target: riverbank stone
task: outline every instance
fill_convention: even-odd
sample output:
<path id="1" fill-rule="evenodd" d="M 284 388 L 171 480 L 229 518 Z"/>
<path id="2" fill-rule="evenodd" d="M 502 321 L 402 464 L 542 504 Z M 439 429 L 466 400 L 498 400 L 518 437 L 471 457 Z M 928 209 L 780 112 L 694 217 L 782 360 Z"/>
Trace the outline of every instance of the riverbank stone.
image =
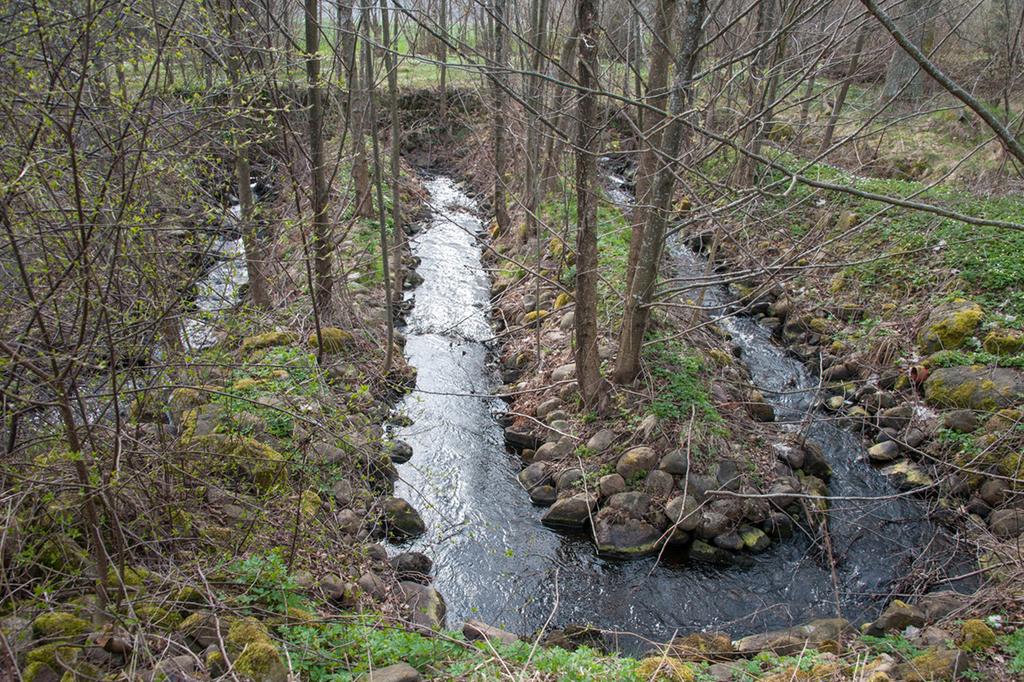
<path id="1" fill-rule="evenodd" d="M 554 527 L 576 529 L 582 528 L 589 522 L 591 514 L 597 503 L 597 498 L 595 494 L 580 493 L 570 497 L 557 499 L 542 517 L 542 523 L 547 526 Z"/>
<path id="2" fill-rule="evenodd" d="M 399 583 L 399 592 L 403 602 L 410 612 L 409 618 L 413 625 L 430 630 L 439 630 L 445 626 L 446 610 L 446 605 L 440 593 L 432 587 L 409 581 L 403 581 Z"/>
<path id="3" fill-rule="evenodd" d="M 516 635 L 478 620 L 474 619 L 469 619 L 464 623 L 462 631 L 467 640 L 472 641 L 492 640 L 507 644 L 512 644 L 520 640 Z"/>
<path id="4" fill-rule="evenodd" d="M 997 537 L 1001 539 L 1015 538 L 1024 532 L 1024 509 L 1007 508 L 1009 509 L 999 509 L 992 512 L 989 517 L 988 524 L 990 531 Z"/>
<path id="5" fill-rule="evenodd" d="M 388 453 L 393 463 L 398 464 L 402 464 L 407 462 L 411 459 L 413 452 L 411 445 L 404 441 L 400 440 L 393 440 L 388 445 Z"/>
<path id="6" fill-rule="evenodd" d="M 399 539 L 412 538 L 423 534 L 426 529 L 426 525 L 417 510 L 406 500 L 394 497 L 387 499 L 384 503 L 385 524 L 389 535 Z"/>
<path id="7" fill-rule="evenodd" d="M 921 351 L 927 354 L 959 348 L 967 338 L 973 334 L 984 317 L 984 312 L 978 304 L 970 301 L 955 301 L 935 307 L 929 315 L 918 336 L 918 341 Z"/>
<path id="8" fill-rule="evenodd" d="M 619 474 L 613 473 L 600 477 L 598 484 L 600 499 L 606 499 L 625 491 L 625 481 Z"/>
<path id="9" fill-rule="evenodd" d="M 1024 379 L 1019 371 L 1011 368 L 972 365 L 966 366 L 941 367 L 933 370 L 924 383 L 925 400 L 929 405 L 942 408 L 964 408 L 972 410 L 993 411 L 1003 408 L 1010 407 L 1024 398 Z"/>
<path id="10" fill-rule="evenodd" d="M 518 479 L 523 487 L 529 492 L 543 485 L 548 485 L 552 482 L 550 465 L 543 461 L 537 461 L 524 468 L 518 475 Z"/>
<path id="11" fill-rule="evenodd" d="M 637 477 L 643 475 L 655 468 L 658 463 L 658 456 L 652 448 L 645 446 L 638 446 L 626 451 L 618 460 L 616 464 L 616 472 L 628 483 Z"/>
<path id="12" fill-rule="evenodd" d="M 701 521 L 701 514 L 699 511 L 699 505 L 693 497 L 689 495 L 680 495 L 669 501 L 665 508 L 665 513 L 669 520 L 669 523 L 684 531 L 691 532 L 697 528 Z"/>
<path id="13" fill-rule="evenodd" d="M 910 626 L 921 628 L 925 623 L 925 616 L 921 610 L 898 599 L 892 601 L 877 619 L 866 627 L 865 634 L 872 636 L 882 636 L 891 631 L 901 631 Z"/>
<path id="14" fill-rule="evenodd" d="M 900 454 L 900 448 L 896 442 L 889 440 L 874 445 L 868 449 L 867 453 L 869 458 L 872 462 L 879 463 L 890 462 L 898 458 Z"/>
<path id="15" fill-rule="evenodd" d="M 423 678 L 417 670 L 407 663 L 403 662 L 375 670 L 359 677 L 359 682 L 422 682 Z"/>
<path id="16" fill-rule="evenodd" d="M 656 528 L 642 519 L 622 515 L 615 510 L 606 508 L 601 510 L 594 519 L 595 538 L 598 554 L 626 558 L 643 556 L 657 551 L 661 532 Z"/>
<path id="17" fill-rule="evenodd" d="M 615 432 L 609 429 L 601 429 L 589 438 L 585 446 L 591 454 L 599 454 L 608 450 L 617 438 Z"/>

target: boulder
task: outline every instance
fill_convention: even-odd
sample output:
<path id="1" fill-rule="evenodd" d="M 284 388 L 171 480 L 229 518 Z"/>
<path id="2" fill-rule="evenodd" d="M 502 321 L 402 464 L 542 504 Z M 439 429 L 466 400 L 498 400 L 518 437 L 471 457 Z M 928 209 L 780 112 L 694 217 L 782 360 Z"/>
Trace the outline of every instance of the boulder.
<path id="1" fill-rule="evenodd" d="M 670 452 L 661 459 L 658 465 L 659 469 L 673 475 L 686 476 L 688 472 L 688 458 L 685 450 L 678 449 Z"/>
<path id="2" fill-rule="evenodd" d="M 728 660 L 736 658 L 736 650 L 729 636 L 723 633 L 711 632 L 712 633 L 701 632 L 675 637 L 669 642 L 667 653 L 671 656 L 686 661 L 702 662 Z"/>
<path id="3" fill-rule="evenodd" d="M 883 636 L 888 632 L 895 631 L 899 632 L 910 626 L 921 628 L 925 623 L 925 617 L 921 610 L 900 600 L 893 600 L 876 620 L 867 627 L 866 634 L 873 636 Z"/>
<path id="4" fill-rule="evenodd" d="M 597 503 L 597 498 L 595 494 L 580 493 L 570 497 L 557 499 L 542 517 L 542 523 L 546 526 L 576 529 L 582 528 L 589 522 L 591 514 Z"/>
<path id="5" fill-rule="evenodd" d="M 941 648 L 933 648 L 897 666 L 896 671 L 897 678 L 909 682 L 953 682 L 961 677 L 963 673 L 967 671 L 969 658 L 965 653 L 959 650 L 952 650 Z"/>
<path id="6" fill-rule="evenodd" d="M 737 532 L 731 531 L 714 537 L 712 541 L 715 546 L 732 551 L 741 551 L 744 547 L 744 542 Z"/>
<path id="7" fill-rule="evenodd" d="M 491 640 L 500 642 L 506 644 L 512 644 L 520 640 L 513 634 L 475 619 L 465 621 L 462 631 L 467 640 L 471 641 L 484 640 Z"/>
<path id="8" fill-rule="evenodd" d="M 665 513 L 669 519 L 670 524 L 681 530 L 689 532 L 695 531 L 701 521 L 701 515 L 698 510 L 699 506 L 695 499 L 691 496 L 687 496 L 680 495 L 669 501 L 665 508 Z"/>
<path id="9" fill-rule="evenodd" d="M 923 353 L 927 354 L 959 348 L 967 338 L 973 334 L 984 317 L 983 311 L 978 304 L 968 301 L 955 301 L 934 307 L 918 335 L 918 344 Z"/>
<path id="10" fill-rule="evenodd" d="M 890 462 L 898 458 L 900 451 L 898 444 L 892 441 L 885 441 L 874 445 L 868 449 L 867 453 L 869 458 L 872 462 L 879 463 Z"/>
<path id="11" fill-rule="evenodd" d="M 551 382 L 560 382 L 569 380 L 574 378 L 576 374 L 576 367 L 575 363 L 570 363 L 558 367 L 553 370 L 551 374 Z"/>
<path id="12" fill-rule="evenodd" d="M 908 404 L 902 404 L 896 406 L 879 410 L 876 416 L 878 428 L 891 428 L 899 430 L 909 423 L 914 415 L 914 410 L 912 406 Z"/>
<path id="13" fill-rule="evenodd" d="M 919 466 L 907 460 L 900 460 L 882 469 L 882 473 L 891 478 L 897 487 L 903 490 L 914 490 L 931 486 L 934 482 L 932 478 Z"/>
<path id="14" fill-rule="evenodd" d="M 656 551 L 661 533 L 658 529 L 643 520 L 629 516 L 625 516 L 606 509 L 599 512 L 593 521 L 598 554 L 626 558 L 648 555 Z"/>
<path id="15" fill-rule="evenodd" d="M 804 463 L 802 469 L 806 473 L 826 481 L 831 477 L 831 468 L 821 445 L 815 441 L 807 440 L 803 443 L 804 453 Z"/>
<path id="16" fill-rule="evenodd" d="M 738 534 L 742 541 L 745 548 L 755 553 L 763 551 L 769 547 L 771 542 L 767 535 L 761 530 L 752 526 L 741 526 L 738 530 Z"/>
<path id="17" fill-rule="evenodd" d="M 552 505 L 557 499 L 557 491 L 554 486 L 546 484 L 530 490 L 529 495 L 532 502 L 536 505 L 546 507 Z"/>
<path id="18" fill-rule="evenodd" d="M 658 465 L 659 459 L 656 453 L 651 447 L 639 446 L 626 451 L 618 460 L 616 467 L 616 471 L 627 483 L 633 481 L 637 477 L 650 471 Z"/>
<path id="19" fill-rule="evenodd" d="M 557 397 L 553 397 L 541 402 L 536 408 L 535 413 L 537 418 L 542 421 L 546 420 L 547 416 L 551 413 L 562 408 L 564 404 L 562 400 Z"/>
<path id="20" fill-rule="evenodd" d="M 426 555 L 420 552 L 402 552 L 391 558 L 390 563 L 398 580 L 403 580 L 422 583 L 429 582 L 433 564 L 432 560 Z"/>
<path id="21" fill-rule="evenodd" d="M 999 509 L 992 512 L 989 517 L 988 524 L 990 531 L 997 537 L 1001 539 L 1015 538 L 1024 532 L 1024 509 Z"/>
<path id="22" fill-rule="evenodd" d="M 392 497 L 384 501 L 384 519 L 388 535 L 394 538 L 401 539 L 415 537 L 423 534 L 426 529 L 425 523 L 420 515 L 412 505 L 404 499 Z"/>
<path id="23" fill-rule="evenodd" d="M 996 329 L 988 333 L 985 337 L 983 343 L 983 347 L 986 352 L 997 355 L 1014 355 L 1024 350 L 1024 334 L 1021 330 L 1007 329 Z"/>
<path id="24" fill-rule="evenodd" d="M 650 508 L 650 497 L 644 493 L 633 491 L 616 494 L 610 497 L 605 504 L 606 508 L 618 510 L 623 513 L 631 516 L 635 518 L 640 518 L 646 515 Z"/>
<path id="25" fill-rule="evenodd" d="M 699 524 L 696 530 L 699 537 L 709 540 L 725 533 L 729 530 L 730 525 L 730 521 L 724 514 L 710 510 L 704 510 L 701 515 Z"/>
<path id="26" fill-rule="evenodd" d="M 568 491 L 572 491 L 578 488 L 582 493 L 583 489 L 584 474 L 581 469 L 574 467 L 561 472 L 558 477 L 556 485 L 556 490 L 560 495 Z"/>
<path id="27" fill-rule="evenodd" d="M 398 464 L 402 464 L 407 462 L 411 459 L 413 452 L 412 447 L 404 441 L 400 440 L 394 440 L 388 444 L 388 453 L 393 463 Z"/>
<path id="28" fill-rule="evenodd" d="M 812 621 L 806 624 L 742 638 L 735 643 L 736 651 L 744 655 L 753 655 L 762 651 L 769 651 L 780 656 L 789 656 L 797 654 L 806 648 L 817 649 L 827 642 L 838 642 L 845 633 L 850 630 L 849 622 L 841 618 L 831 618 Z"/>
<path id="29" fill-rule="evenodd" d="M 643 488 L 646 493 L 653 497 L 663 498 L 668 496 L 676 486 L 672 475 L 659 469 L 656 469 L 649 472 L 644 480 Z"/>
<path id="30" fill-rule="evenodd" d="M 946 590 L 921 595 L 916 605 L 924 614 L 927 621 L 932 622 L 943 619 L 964 607 L 967 597 L 956 592 Z"/>
<path id="31" fill-rule="evenodd" d="M 417 670 L 407 663 L 402 662 L 397 664 L 377 669 L 359 677 L 359 682 L 420 682 L 424 679 Z"/>
<path id="32" fill-rule="evenodd" d="M 758 421 L 767 422 L 771 422 L 775 420 L 774 407 L 765 401 L 763 394 L 758 391 L 752 391 L 746 404 L 746 408 L 751 417 Z"/>
<path id="33" fill-rule="evenodd" d="M 529 492 L 543 485 L 547 485 L 551 483 L 551 469 L 550 465 L 540 460 L 529 465 L 519 473 L 518 479 L 522 486 Z"/>
<path id="34" fill-rule="evenodd" d="M 946 429 L 961 433 L 971 433 L 977 430 L 980 425 L 979 419 L 973 410 L 959 409 L 943 413 L 941 419 L 942 427 Z"/>
<path id="35" fill-rule="evenodd" d="M 619 474 L 613 473 L 601 477 L 598 483 L 599 495 L 601 499 L 606 499 L 612 496 L 625 491 L 625 481 Z"/>
<path id="36" fill-rule="evenodd" d="M 430 630 L 439 630 L 445 626 L 446 606 L 444 600 L 438 591 L 431 587 L 409 581 L 403 581 L 399 583 L 399 595 L 410 613 L 409 619 L 413 625 Z"/>
<path id="37" fill-rule="evenodd" d="M 931 372 L 924 384 L 926 402 L 934 407 L 947 408 L 962 408 L 984 411 L 993 411 L 1011 406 L 1024 398 L 1024 380 L 1018 370 L 1008 368 L 974 365 L 968 366 L 940 367 Z"/>
<path id="38" fill-rule="evenodd" d="M 595 454 L 603 453 L 611 447 L 617 437 L 614 431 L 607 429 L 602 429 L 589 438 L 585 446 L 590 453 Z"/>

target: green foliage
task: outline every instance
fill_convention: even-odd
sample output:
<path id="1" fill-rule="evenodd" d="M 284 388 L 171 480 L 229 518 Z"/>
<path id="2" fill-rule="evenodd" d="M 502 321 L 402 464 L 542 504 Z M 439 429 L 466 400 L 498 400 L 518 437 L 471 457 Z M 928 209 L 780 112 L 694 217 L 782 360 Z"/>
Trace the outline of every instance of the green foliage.
<path id="1" fill-rule="evenodd" d="M 1024 368 L 1024 355 L 1001 356 L 983 351 L 945 350 L 933 354 L 929 358 L 929 363 L 934 367 L 944 367 L 978 365 Z"/>
<path id="2" fill-rule="evenodd" d="M 264 554 L 255 554 L 246 558 L 234 561 L 226 567 L 233 583 L 243 591 L 234 598 L 238 603 L 251 606 L 259 606 L 283 614 L 290 608 L 302 608 L 305 602 L 297 593 L 298 587 L 294 579 L 289 573 L 281 551 L 276 549 Z"/>
<path id="3" fill-rule="evenodd" d="M 879 653 L 885 653 L 909 660 L 923 653 L 924 650 L 916 646 L 901 635 L 896 633 L 893 633 L 878 637 L 879 636 L 862 635 L 861 640 L 869 647 Z"/>
<path id="4" fill-rule="evenodd" d="M 491 654 L 492 645 L 508 666 L 525 666 L 529 660 L 531 669 L 549 674 L 568 682 L 597 682 L 609 679 L 638 682 L 635 660 L 605 655 L 592 649 L 582 648 L 570 652 L 560 648 L 542 648 L 535 651 L 529 642 L 519 642 L 509 645 L 496 643 L 466 642 L 460 634 L 452 633 L 446 638 L 426 637 L 418 633 L 385 626 L 368 614 L 346 622 L 282 628 L 294 669 L 312 682 L 336 682 L 353 679 L 369 670 L 404 661 L 426 674 L 441 679 L 491 680 L 500 677 L 501 671 Z"/>
<path id="5" fill-rule="evenodd" d="M 659 341 L 645 348 L 646 360 L 651 368 L 651 373 L 657 383 L 651 405 L 651 411 L 661 419 L 688 420 L 692 408 L 696 408 L 698 418 L 719 425 L 723 420 L 712 402 L 702 374 L 704 368 L 700 357 L 684 350 L 679 343 L 672 341 Z"/>
<path id="6" fill-rule="evenodd" d="M 1008 665 L 1010 672 L 1024 674 L 1024 629 L 1018 629 L 1014 633 L 998 637 L 997 642 L 999 646 L 1010 658 Z"/>

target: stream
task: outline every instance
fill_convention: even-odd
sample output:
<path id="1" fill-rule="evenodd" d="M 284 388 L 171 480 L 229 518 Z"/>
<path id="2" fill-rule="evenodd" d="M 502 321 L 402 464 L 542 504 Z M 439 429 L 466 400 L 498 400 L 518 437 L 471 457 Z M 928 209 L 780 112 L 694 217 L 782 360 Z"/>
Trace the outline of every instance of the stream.
<path id="1" fill-rule="evenodd" d="M 400 548 L 424 552 L 435 561 L 435 584 L 447 601 L 449 627 L 459 627 L 465 619 L 474 618 L 527 635 L 546 625 L 587 624 L 624 635 L 617 644 L 626 650 L 638 651 L 644 638 L 663 642 L 678 632 L 719 628 L 735 636 L 835 615 L 837 599 L 846 619 L 872 618 L 893 580 L 923 566 L 923 560 L 953 555 L 943 533 L 926 520 L 924 503 L 905 497 L 869 501 L 833 500 L 830 517 L 840 594 L 834 590 L 831 570 L 804 534 L 774 544 L 745 568 L 691 563 L 676 556 L 623 561 L 598 558 L 589 537 L 551 531 L 539 522 L 544 509 L 534 506 L 517 481 L 520 459 L 506 450 L 502 428 L 495 419 L 504 404 L 491 396 L 500 384 L 489 344 L 489 278 L 481 266 L 479 238 L 485 231 L 474 204 L 454 180 L 441 176 L 425 181 L 433 216 L 411 243 L 423 278 L 405 328 L 407 359 L 418 368 L 417 386 L 398 408 L 414 420 L 411 426 L 396 428 L 393 435 L 412 444 L 413 458 L 399 468 L 395 494 L 408 500 L 423 514 L 428 533 Z M 774 406 L 779 421 L 799 421 L 811 408 L 817 378 L 773 341 L 768 330 L 750 318 L 718 316 L 717 322 L 741 346 L 754 382 Z M 874 497 L 897 494 L 888 481 L 863 461 L 865 449 L 860 437 L 829 422 L 827 415 L 812 412 L 807 434 L 821 443 L 834 471 L 830 488 L 833 497 Z M 706 268 L 703 259 L 677 242 L 670 250 L 677 277 L 700 276 Z M 724 287 L 710 287 L 704 302 L 724 309 L 731 299 Z"/>

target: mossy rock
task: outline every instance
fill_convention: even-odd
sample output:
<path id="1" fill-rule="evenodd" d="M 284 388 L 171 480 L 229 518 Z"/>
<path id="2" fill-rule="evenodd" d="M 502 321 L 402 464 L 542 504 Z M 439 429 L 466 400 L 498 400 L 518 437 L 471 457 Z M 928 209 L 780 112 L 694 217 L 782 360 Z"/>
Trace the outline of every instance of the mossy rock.
<path id="1" fill-rule="evenodd" d="M 91 628 L 89 622 L 70 613 L 64 612 L 50 612 L 39 615 L 32 623 L 33 631 L 36 637 L 42 639 L 74 639 L 87 633 Z"/>
<path id="2" fill-rule="evenodd" d="M 151 573 L 146 569 L 141 567 L 125 567 L 123 575 L 119 575 L 117 567 L 112 566 L 108 569 L 106 583 L 108 587 L 118 587 L 123 584 L 127 588 L 138 588 L 143 586 L 146 579 L 150 577 Z"/>
<path id="3" fill-rule="evenodd" d="M 259 641 L 270 641 L 268 628 L 260 621 L 253 617 L 242 617 L 231 621 L 225 641 L 229 651 L 242 651 L 248 644 Z"/>
<path id="4" fill-rule="evenodd" d="M 984 350 L 992 354 L 999 355 L 1014 355 L 1024 350 L 1024 333 L 1019 330 L 997 329 L 989 332 L 985 337 L 983 343 Z"/>
<path id="5" fill-rule="evenodd" d="M 174 603 L 179 612 L 190 613 L 206 606 L 208 602 L 204 594 L 192 586 L 184 586 L 177 591 L 174 597 Z"/>
<path id="6" fill-rule="evenodd" d="M 993 414 L 983 426 L 981 430 L 982 434 L 1001 434 L 1015 427 L 1020 424 L 1024 424 L 1024 412 L 1018 409 L 1009 408 L 1005 408 Z"/>
<path id="7" fill-rule="evenodd" d="M 298 336 L 294 332 L 285 330 L 286 331 L 272 331 L 252 336 L 247 337 L 242 341 L 241 348 L 242 352 L 245 353 L 268 348 L 293 344 L 298 341 Z"/>
<path id="8" fill-rule="evenodd" d="M 320 335 L 324 352 L 330 354 L 340 353 L 350 347 L 355 337 L 350 332 L 336 327 L 322 327 Z M 307 339 L 309 346 L 314 349 L 318 348 L 317 337 L 315 331 Z"/>
<path id="9" fill-rule="evenodd" d="M 992 647 L 996 642 L 996 636 L 993 630 L 983 621 L 979 619 L 969 619 L 964 622 L 961 628 L 961 633 L 958 642 L 961 649 L 970 652 L 979 652 Z"/>
<path id="10" fill-rule="evenodd" d="M 653 656 L 641 660 L 635 670 L 640 679 L 656 682 L 692 682 L 696 679 L 696 674 L 690 666 L 675 658 Z"/>
<path id="11" fill-rule="evenodd" d="M 323 505 L 323 501 L 319 495 L 315 492 L 307 489 L 303 491 L 300 497 L 299 507 L 302 515 L 307 518 L 315 517 L 317 513 Z"/>
<path id="12" fill-rule="evenodd" d="M 234 660 L 234 670 L 243 677 L 254 682 L 286 682 L 288 678 L 288 671 L 282 661 L 277 648 L 270 640 L 249 643 L 244 649 Z"/>
<path id="13" fill-rule="evenodd" d="M 957 349 L 974 333 L 984 316 L 984 312 L 978 304 L 968 301 L 956 301 L 938 306 L 933 310 L 919 334 L 918 341 L 922 351 L 929 354 L 944 350 Z"/>
<path id="14" fill-rule="evenodd" d="M 223 460 L 229 468 L 240 472 L 254 483 L 257 488 L 264 492 L 282 480 L 285 472 L 285 459 L 283 455 L 269 446 L 251 437 L 235 434 L 208 434 L 194 439 L 189 446 L 196 449 L 205 450 Z"/>
<path id="15" fill-rule="evenodd" d="M 264 384 L 263 382 L 257 379 L 250 377 L 246 377 L 238 380 L 230 386 L 231 390 L 235 392 L 244 392 L 257 389 Z"/>
<path id="16" fill-rule="evenodd" d="M 897 675 L 907 682 L 952 682 L 960 677 L 967 669 L 967 662 L 965 654 L 958 650 L 950 650 L 933 648 L 898 666 Z"/>
<path id="17" fill-rule="evenodd" d="M 560 309 L 566 306 L 571 302 L 571 298 L 569 294 L 564 292 L 558 294 L 554 301 L 554 309 Z"/>
<path id="18" fill-rule="evenodd" d="M 146 605 L 136 606 L 134 610 L 140 621 L 148 625 L 163 631 L 172 631 L 177 629 L 181 625 L 182 619 L 180 614 L 175 611 L 156 605 Z"/>
<path id="19" fill-rule="evenodd" d="M 61 669 L 63 664 L 69 664 L 74 662 L 77 658 L 81 650 L 80 648 L 68 646 L 61 643 L 50 643 L 31 650 L 26 655 L 26 663 L 30 664 L 35 663 L 42 663 L 50 666 L 56 670 Z"/>
<path id="20" fill-rule="evenodd" d="M 168 399 L 168 405 L 173 412 L 180 412 L 204 405 L 210 402 L 210 393 L 204 390 L 188 387 L 179 387 L 172 391 Z"/>
<path id="21" fill-rule="evenodd" d="M 933 407 L 946 408 L 963 408 L 981 411 L 995 411 L 1001 408 L 1009 407 L 1024 398 L 1024 380 L 1019 372 L 1014 369 L 973 365 L 937 368 L 932 372 L 924 383 L 925 401 Z"/>
<path id="22" fill-rule="evenodd" d="M 725 367 L 730 366 L 734 363 L 732 356 L 725 352 L 718 349 L 712 349 L 707 352 L 708 357 L 710 357 L 716 366 Z"/>
<path id="23" fill-rule="evenodd" d="M 530 325 L 538 323 L 548 316 L 549 312 L 546 310 L 534 310 L 525 314 L 524 319 L 524 325 Z"/>

